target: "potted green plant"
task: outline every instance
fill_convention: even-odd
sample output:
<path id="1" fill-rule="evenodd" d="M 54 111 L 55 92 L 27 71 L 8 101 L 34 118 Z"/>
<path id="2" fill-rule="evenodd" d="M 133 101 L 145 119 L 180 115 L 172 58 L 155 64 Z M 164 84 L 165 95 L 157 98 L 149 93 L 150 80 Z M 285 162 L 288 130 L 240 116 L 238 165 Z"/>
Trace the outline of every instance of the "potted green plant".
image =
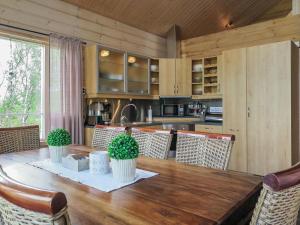
<path id="1" fill-rule="evenodd" d="M 70 133 L 66 130 L 61 128 L 57 128 L 49 132 L 47 138 L 47 143 L 49 147 L 50 151 L 50 157 L 52 162 L 57 163 L 61 163 L 63 157 L 65 153 L 65 150 L 66 146 L 72 143 L 71 137 Z"/>
<path id="2" fill-rule="evenodd" d="M 139 147 L 135 139 L 132 137 L 126 134 L 119 134 L 118 136 L 114 138 L 108 148 L 108 153 L 111 159 L 111 163 L 113 175 L 114 179 L 115 179 L 120 182 L 124 183 L 133 181 L 135 179 L 136 169 L 136 158 L 138 157 L 139 153 Z"/>

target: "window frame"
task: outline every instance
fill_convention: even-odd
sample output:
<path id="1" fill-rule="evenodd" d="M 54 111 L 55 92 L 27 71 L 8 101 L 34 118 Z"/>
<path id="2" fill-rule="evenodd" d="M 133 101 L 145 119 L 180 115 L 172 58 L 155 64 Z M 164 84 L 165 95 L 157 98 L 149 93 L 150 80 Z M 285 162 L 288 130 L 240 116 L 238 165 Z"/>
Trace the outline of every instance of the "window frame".
<path id="1" fill-rule="evenodd" d="M 41 103 L 41 113 L 43 113 L 43 119 L 41 122 L 40 132 L 41 134 L 40 139 L 43 144 L 46 135 L 50 128 L 50 122 L 49 117 L 50 113 L 49 102 L 49 88 L 50 84 L 49 80 L 50 72 L 50 54 L 49 50 L 50 48 L 49 43 L 50 43 L 49 39 L 49 35 L 35 34 L 25 31 L 12 28 L 4 28 L 0 26 L 0 37 L 13 39 L 23 41 L 35 43 L 39 44 L 44 46 L 43 56 L 44 60 L 42 67 L 42 71 L 43 75 L 41 79 L 41 96 L 42 94 Z"/>

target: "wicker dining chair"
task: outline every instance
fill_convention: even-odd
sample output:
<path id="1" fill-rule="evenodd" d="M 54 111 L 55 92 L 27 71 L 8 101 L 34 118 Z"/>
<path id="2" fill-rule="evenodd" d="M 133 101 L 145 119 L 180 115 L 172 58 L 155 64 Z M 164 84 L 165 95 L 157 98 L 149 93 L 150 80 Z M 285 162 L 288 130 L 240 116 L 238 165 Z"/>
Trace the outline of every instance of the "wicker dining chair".
<path id="1" fill-rule="evenodd" d="M 39 125 L 34 125 L 32 126 L 17 127 L 7 128 L 0 128 L 0 154 L 4 153 L 15 152 L 30 150 L 36 149 L 40 148 Z"/>
<path id="2" fill-rule="evenodd" d="M 93 137 L 92 142 L 92 147 L 98 147 L 102 149 L 107 149 L 113 138 L 117 136 L 118 134 L 123 133 L 127 133 L 127 129 L 126 127 L 108 126 L 100 125 L 96 125 L 95 128 Z"/>
<path id="3" fill-rule="evenodd" d="M 28 224 L 37 225 L 69 225 L 71 224 L 67 209 L 67 201 L 65 196 L 63 193 L 59 192 L 48 191 L 27 186 L 16 181 L 6 175 L 1 166 L 0 167 L 0 224 L 7 225 L 30 225 Z"/>
<path id="4" fill-rule="evenodd" d="M 253 213 L 250 225 L 297 225 L 297 219 L 298 213 L 300 206 L 300 164 L 297 165 L 287 170 L 276 173 L 266 175 L 263 179 L 263 188 Z"/>
<path id="5" fill-rule="evenodd" d="M 145 155 L 149 148 L 151 138 L 151 134 L 152 133 L 143 131 L 143 129 L 137 128 L 132 128 L 131 131 L 131 136 L 134 137 L 137 142 L 139 146 L 139 154 L 141 155 Z"/>
<path id="6" fill-rule="evenodd" d="M 203 157 L 204 147 L 206 143 L 206 134 L 188 133 L 177 131 L 176 153 L 176 162 L 184 163 L 194 165 L 202 165 Z"/>
<path id="7" fill-rule="evenodd" d="M 234 136 L 225 134 L 218 134 L 201 132 L 183 131 L 177 131 L 176 156 L 176 162 L 184 163 L 212 168 L 225 170 L 227 169 L 230 156 L 234 140 Z"/>
<path id="8" fill-rule="evenodd" d="M 148 157 L 160 159 L 167 159 L 171 144 L 172 140 L 172 136 L 173 136 L 170 130 L 163 130 L 148 128 L 132 128 L 131 133 L 131 135 L 135 138 L 139 145 L 140 154 Z"/>

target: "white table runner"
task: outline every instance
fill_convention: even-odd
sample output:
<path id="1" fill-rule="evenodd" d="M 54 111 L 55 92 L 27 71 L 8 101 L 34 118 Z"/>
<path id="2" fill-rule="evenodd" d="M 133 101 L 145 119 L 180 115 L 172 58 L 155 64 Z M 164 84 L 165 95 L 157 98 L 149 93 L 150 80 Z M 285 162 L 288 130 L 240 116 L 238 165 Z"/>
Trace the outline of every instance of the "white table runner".
<path id="1" fill-rule="evenodd" d="M 79 172 L 73 171 L 63 167 L 61 164 L 52 163 L 49 158 L 44 160 L 28 163 L 28 164 L 38 168 L 46 170 L 50 172 L 58 175 L 86 185 L 105 192 L 109 192 L 123 187 L 136 182 L 141 179 L 146 179 L 159 174 L 157 173 L 143 170 L 139 169 L 136 170 L 136 176 L 134 182 L 124 183 L 120 183 L 114 180 L 110 169 L 109 173 L 102 175 L 96 175 L 90 174 L 89 170 L 81 171 Z"/>

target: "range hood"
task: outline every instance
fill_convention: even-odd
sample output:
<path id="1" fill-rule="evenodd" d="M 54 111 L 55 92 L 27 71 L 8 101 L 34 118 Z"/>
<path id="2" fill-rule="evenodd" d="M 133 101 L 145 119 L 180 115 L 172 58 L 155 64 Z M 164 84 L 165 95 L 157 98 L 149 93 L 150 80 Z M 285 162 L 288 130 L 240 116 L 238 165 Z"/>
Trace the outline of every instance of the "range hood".
<path id="1" fill-rule="evenodd" d="M 167 49 L 167 58 L 180 58 L 180 49 L 179 28 L 177 25 L 173 25 L 167 33 L 166 39 Z"/>

